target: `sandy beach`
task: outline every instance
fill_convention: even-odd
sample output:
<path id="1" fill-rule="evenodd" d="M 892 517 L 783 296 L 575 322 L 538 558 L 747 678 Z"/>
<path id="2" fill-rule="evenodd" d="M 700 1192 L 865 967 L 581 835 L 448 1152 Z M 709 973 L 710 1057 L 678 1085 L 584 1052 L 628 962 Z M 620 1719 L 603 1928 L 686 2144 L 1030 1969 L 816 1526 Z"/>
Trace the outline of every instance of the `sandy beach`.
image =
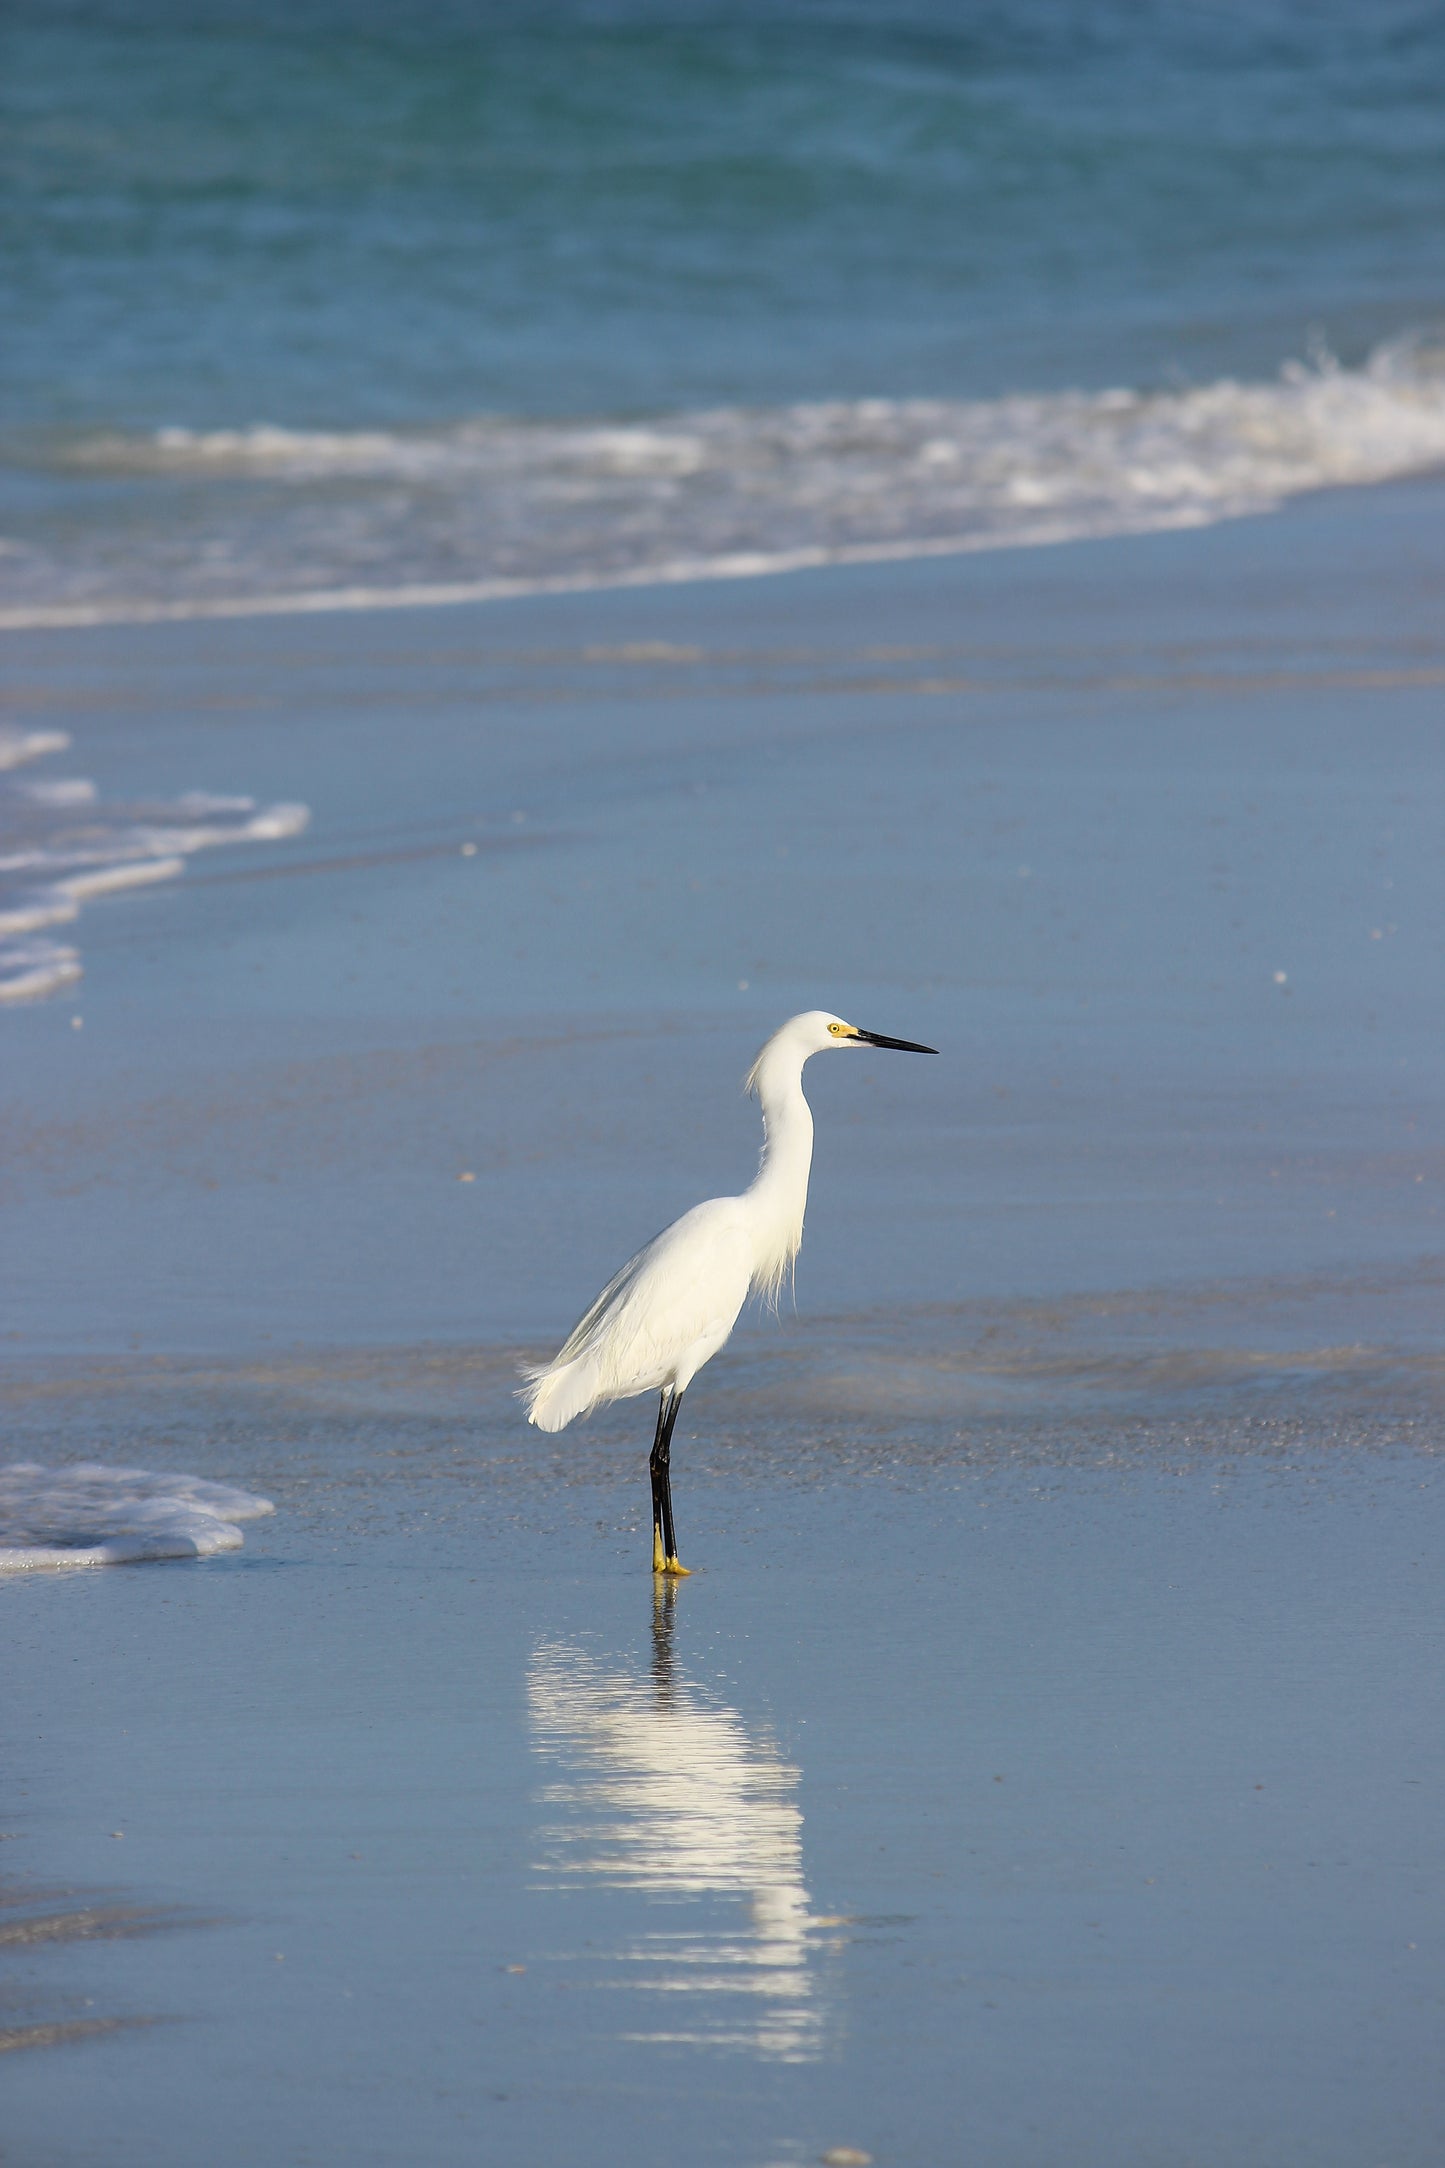
<path id="1" fill-rule="evenodd" d="M 5 701 L 16 723 L 65 730 L 106 798 L 198 787 L 311 807 L 305 835 L 210 852 L 175 882 L 86 905 L 76 988 L 5 1017 L 5 1458 L 184 1470 L 276 1501 L 231 1556 L 7 1581 L 1 2039 L 87 2027 L 83 2046 L 5 2058 L 4 2158 L 36 2163 L 805 2162 L 842 2146 L 886 2164 L 1423 2168 L 1439 2156 L 1441 1471 L 1441 483 L 1306 498 L 1273 517 L 1172 536 L 484 606 L 8 634 Z M 814 1065 L 818 1151 L 795 1309 L 749 1322 L 691 1394 L 672 1456 L 688 1583 L 657 1595 L 647 1568 L 646 1408 L 624 1405 L 555 1440 L 526 1431 L 511 1394 L 519 1357 L 549 1351 L 619 1258 L 689 1202 L 747 1181 L 758 1137 L 738 1080 L 776 1021 L 814 1004 L 942 1049 L 936 1063 Z"/>

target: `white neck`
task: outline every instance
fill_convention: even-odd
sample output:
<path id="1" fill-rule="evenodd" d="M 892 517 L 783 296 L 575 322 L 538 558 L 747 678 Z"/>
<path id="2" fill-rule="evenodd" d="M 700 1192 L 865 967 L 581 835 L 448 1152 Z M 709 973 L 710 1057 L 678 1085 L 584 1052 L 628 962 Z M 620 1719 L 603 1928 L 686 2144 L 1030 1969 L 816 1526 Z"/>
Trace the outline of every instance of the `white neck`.
<path id="1" fill-rule="evenodd" d="M 751 1218 L 754 1250 L 753 1290 L 775 1301 L 801 1244 L 813 1145 L 813 1119 L 800 1082 L 805 1052 L 773 1042 L 763 1050 L 753 1074 L 764 1122 L 764 1143 L 759 1172 L 742 1199 Z"/>

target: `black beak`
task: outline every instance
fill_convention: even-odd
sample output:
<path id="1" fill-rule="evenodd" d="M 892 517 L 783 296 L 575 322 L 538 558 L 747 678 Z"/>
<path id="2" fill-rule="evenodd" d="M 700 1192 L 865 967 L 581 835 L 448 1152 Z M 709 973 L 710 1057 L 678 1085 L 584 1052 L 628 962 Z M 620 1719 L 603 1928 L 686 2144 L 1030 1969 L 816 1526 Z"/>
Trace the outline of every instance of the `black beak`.
<path id="1" fill-rule="evenodd" d="M 939 1050 L 917 1043 L 884 1036 L 862 1030 L 856 1030 L 857 1039 L 872 1046 L 888 1049 L 928 1054 L 934 1054 Z"/>

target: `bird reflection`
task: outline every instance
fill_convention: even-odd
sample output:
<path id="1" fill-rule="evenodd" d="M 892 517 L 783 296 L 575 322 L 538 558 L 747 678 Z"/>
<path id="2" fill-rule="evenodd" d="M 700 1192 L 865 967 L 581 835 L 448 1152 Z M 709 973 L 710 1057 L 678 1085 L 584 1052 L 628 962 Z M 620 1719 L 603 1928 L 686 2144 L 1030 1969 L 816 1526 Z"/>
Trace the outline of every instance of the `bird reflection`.
<path id="1" fill-rule="evenodd" d="M 538 1647 L 529 1670 L 529 1701 L 535 1748 L 559 1773 L 543 1790 L 539 1870 L 554 1889 L 596 1888 L 631 1893 L 625 1927 L 604 1959 L 609 1980 L 670 2000 L 666 2019 L 628 2037 L 747 2048 L 769 2059 L 805 2061 L 821 2050 L 824 2026 L 816 1967 L 820 1947 L 802 1872 L 802 1816 L 795 1799 L 801 1773 L 769 1742 L 752 1737 L 735 1711 L 688 1682 L 673 1653 L 675 1583 L 655 1588 L 649 1671 L 597 1660 L 575 1645 L 549 1641 Z"/>

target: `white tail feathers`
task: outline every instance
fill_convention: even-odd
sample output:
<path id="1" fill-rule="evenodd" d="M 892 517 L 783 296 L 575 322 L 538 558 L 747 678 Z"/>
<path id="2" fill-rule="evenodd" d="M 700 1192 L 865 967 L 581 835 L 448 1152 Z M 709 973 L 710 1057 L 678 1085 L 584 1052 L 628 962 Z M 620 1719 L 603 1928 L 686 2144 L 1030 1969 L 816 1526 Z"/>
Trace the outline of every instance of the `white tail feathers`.
<path id="1" fill-rule="evenodd" d="M 585 1355 L 569 1361 L 558 1360 L 548 1365 L 527 1368 L 524 1373 L 527 1382 L 520 1392 L 529 1420 L 544 1432 L 559 1432 L 576 1418 L 588 1412 L 601 1396 L 601 1383 L 595 1358 Z"/>
<path id="2" fill-rule="evenodd" d="M 546 1432 L 558 1431 L 602 1402 L 645 1389 L 618 1375 L 618 1334 L 608 1329 L 624 1308 L 654 1245 L 650 1244 L 623 1267 L 604 1288 L 550 1364 L 522 1367 L 526 1383 L 519 1393 L 531 1422 Z"/>

